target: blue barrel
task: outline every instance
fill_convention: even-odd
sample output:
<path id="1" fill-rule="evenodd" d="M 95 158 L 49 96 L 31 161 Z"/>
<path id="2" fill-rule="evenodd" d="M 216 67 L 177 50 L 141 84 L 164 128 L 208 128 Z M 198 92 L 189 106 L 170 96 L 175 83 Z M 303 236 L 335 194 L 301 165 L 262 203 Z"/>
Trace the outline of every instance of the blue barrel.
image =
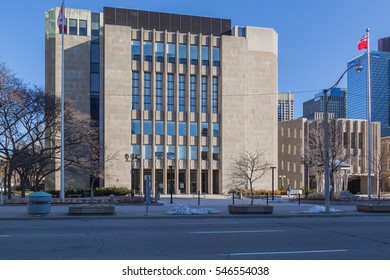
<path id="1" fill-rule="evenodd" d="M 40 215 L 45 214 L 49 214 L 51 210 L 51 194 L 44 192 L 34 192 L 28 196 L 28 214 L 36 214 Z"/>

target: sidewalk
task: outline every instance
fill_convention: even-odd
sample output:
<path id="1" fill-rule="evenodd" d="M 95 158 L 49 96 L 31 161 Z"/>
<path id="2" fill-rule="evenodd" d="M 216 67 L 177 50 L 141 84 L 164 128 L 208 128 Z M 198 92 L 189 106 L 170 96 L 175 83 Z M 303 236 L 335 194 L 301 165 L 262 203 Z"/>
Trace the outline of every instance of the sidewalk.
<path id="1" fill-rule="evenodd" d="M 323 201 L 317 204 L 309 203 L 302 203 L 298 206 L 298 201 L 293 201 L 278 197 L 273 201 L 269 198 L 269 205 L 273 206 L 273 213 L 260 215 L 253 214 L 249 215 L 232 215 L 228 213 L 228 205 L 232 204 L 232 200 L 223 195 L 209 195 L 205 198 L 200 199 L 198 207 L 198 199 L 190 195 L 174 195 L 171 204 L 169 195 L 163 195 L 159 201 L 159 204 L 150 204 L 147 208 L 145 204 L 115 204 L 115 210 L 116 214 L 107 216 L 103 215 L 77 216 L 72 216 L 68 215 L 68 204 L 51 204 L 51 213 L 44 215 L 36 215 L 28 214 L 28 208 L 27 204 L 12 205 L 10 204 L 0 205 L 0 220 L 25 219 L 32 219 L 43 218 L 48 219 L 67 218 L 78 218 L 95 217 L 100 218 L 104 217 L 109 218 L 165 218 L 194 217 L 213 218 L 218 217 L 222 218 L 253 217 L 290 217 L 321 216 L 326 217 L 330 215 L 334 216 L 357 215 L 373 215 L 365 213 L 358 212 L 354 203 L 348 203 L 341 205 L 331 205 L 331 214 L 320 213 L 318 209 L 324 206 Z M 178 205 L 185 205 L 191 208 L 211 208 L 220 211 L 220 214 L 197 215 L 168 215 L 167 211 Z M 235 204 L 250 204 L 250 198 L 245 198 L 240 200 L 235 199 Z M 255 199 L 255 204 L 266 204 L 266 199 Z M 307 212 L 312 209 L 314 213 Z"/>

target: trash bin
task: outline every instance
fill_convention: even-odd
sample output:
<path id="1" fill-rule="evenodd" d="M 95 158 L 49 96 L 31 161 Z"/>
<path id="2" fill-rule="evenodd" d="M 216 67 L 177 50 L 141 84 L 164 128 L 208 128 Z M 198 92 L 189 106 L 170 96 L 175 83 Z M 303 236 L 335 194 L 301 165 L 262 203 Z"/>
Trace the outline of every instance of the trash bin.
<path id="1" fill-rule="evenodd" d="M 34 192 L 28 196 L 28 214 L 49 214 L 51 210 L 51 194 L 44 192 Z"/>

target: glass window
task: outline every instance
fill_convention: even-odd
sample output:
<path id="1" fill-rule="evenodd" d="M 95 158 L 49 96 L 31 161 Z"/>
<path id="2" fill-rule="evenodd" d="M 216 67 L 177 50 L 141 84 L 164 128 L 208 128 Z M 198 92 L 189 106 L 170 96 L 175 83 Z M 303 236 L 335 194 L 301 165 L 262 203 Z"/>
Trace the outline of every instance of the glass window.
<path id="1" fill-rule="evenodd" d="M 198 158 L 198 147 L 196 146 L 190 146 L 190 159 L 193 160 L 197 160 Z"/>
<path id="2" fill-rule="evenodd" d="M 69 34 L 72 35 L 77 35 L 77 19 L 69 19 Z"/>
<path id="3" fill-rule="evenodd" d="M 197 77 L 192 75 L 190 78 L 190 112 L 196 112 L 196 94 L 197 86 L 196 81 L 197 83 Z"/>
<path id="4" fill-rule="evenodd" d="M 218 77 L 213 77 L 212 98 L 212 112 L 214 113 L 218 113 Z"/>
<path id="5" fill-rule="evenodd" d="M 133 72 L 132 75 L 132 109 L 134 110 L 138 110 L 139 108 L 139 72 Z"/>
<path id="6" fill-rule="evenodd" d="M 151 110 L 151 73 L 144 73 L 144 110 Z"/>
<path id="7" fill-rule="evenodd" d="M 132 43 L 131 52 L 132 50 L 132 59 L 138 61 L 140 60 L 140 53 L 141 55 L 140 46 L 140 41 L 138 40 L 133 40 Z"/>
<path id="8" fill-rule="evenodd" d="M 219 67 L 220 65 L 220 51 L 219 47 L 213 47 L 213 66 Z"/>
<path id="9" fill-rule="evenodd" d="M 198 130 L 197 123 L 195 122 L 190 122 L 190 136 L 198 136 Z"/>
<path id="10" fill-rule="evenodd" d="M 208 160 L 208 146 L 201 146 L 201 159 L 204 160 Z"/>
<path id="11" fill-rule="evenodd" d="M 179 136 L 186 136 L 186 122 L 179 122 L 179 129 L 178 127 L 179 132 Z"/>
<path id="12" fill-rule="evenodd" d="M 356 145 L 355 132 L 352 132 L 351 135 L 351 147 L 352 149 L 356 149 Z"/>
<path id="13" fill-rule="evenodd" d="M 153 49 L 152 42 L 150 41 L 145 41 L 143 42 L 144 52 L 144 60 L 147 61 L 151 62 L 152 61 L 152 57 Z"/>
<path id="14" fill-rule="evenodd" d="M 203 122 L 201 126 L 202 136 L 208 136 L 208 123 L 204 122 Z"/>
<path id="15" fill-rule="evenodd" d="M 207 78 L 206 76 L 202 76 L 201 93 L 201 111 L 202 113 L 206 113 L 207 111 Z"/>
<path id="16" fill-rule="evenodd" d="M 140 120 L 132 120 L 132 134 L 140 135 Z"/>
<path id="17" fill-rule="evenodd" d="M 99 73 L 100 71 L 100 64 L 98 63 L 91 63 L 90 66 L 90 72 L 93 73 Z"/>
<path id="18" fill-rule="evenodd" d="M 164 122 L 162 121 L 155 121 L 155 134 L 158 135 L 164 135 Z"/>
<path id="19" fill-rule="evenodd" d="M 168 121 L 167 124 L 167 134 L 170 135 L 175 135 L 175 122 L 173 121 Z"/>
<path id="20" fill-rule="evenodd" d="M 175 158 L 175 146 L 173 145 L 168 145 L 167 148 L 167 159 L 169 159 L 174 160 Z"/>
<path id="21" fill-rule="evenodd" d="M 156 145 L 155 148 L 155 158 L 158 159 L 164 159 L 164 145 Z"/>
<path id="22" fill-rule="evenodd" d="M 246 37 L 246 28 L 244 27 L 238 27 L 238 37 Z"/>
<path id="23" fill-rule="evenodd" d="M 179 112 L 184 112 L 185 110 L 185 76 L 183 75 L 179 75 Z"/>
<path id="24" fill-rule="evenodd" d="M 99 41 L 100 19 L 100 13 L 91 13 L 91 42 L 94 43 Z"/>
<path id="25" fill-rule="evenodd" d="M 213 137 L 220 137 L 220 128 L 219 123 L 213 123 Z"/>
<path id="26" fill-rule="evenodd" d="M 168 74 L 168 83 L 167 88 L 168 86 L 167 99 L 167 110 L 171 112 L 175 111 L 174 110 L 174 75 L 172 74 Z"/>
<path id="27" fill-rule="evenodd" d="M 100 61 L 100 46 L 97 44 L 91 44 L 90 48 L 91 46 L 90 55 L 91 63 L 99 63 Z"/>
<path id="28" fill-rule="evenodd" d="M 363 148 L 363 133 L 359 133 L 358 136 L 359 137 L 358 140 L 358 148 L 361 149 Z"/>
<path id="29" fill-rule="evenodd" d="M 168 43 L 167 46 L 167 57 L 168 63 L 174 63 L 176 62 L 175 58 L 176 54 L 176 47 L 174 43 Z"/>
<path id="30" fill-rule="evenodd" d="M 343 135 L 344 148 L 347 148 L 348 146 L 348 132 L 344 132 Z"/>
<path id="31" fill-rule="evenodd" d="M 202 54 L 202 65 L 205 66 L 209 66 L 209 47 L 207 46 L 202 46 L 202 50 L 201 48 Z"/>
<path id="32" fill-rule="evenodd" d="M 196 45 L 190 45 L 190 61 L 191 65 L 198 65 L 198 46 Z"/>
<path id="33" fill-rule="evenodd" d="M 163 77 L 161 73 L 157 73 L 156 76 L 156 93 L 155 91 L 156 97 L 156 111 L 162 111 L 163 109 L 163 83 L 162 81 Z"/>
<path id="34" fill-rule="evenodd" d="M 131 153 L 139 157 L 138 158 L 140 157 L 140 145 L 138 144 L 133 144 L 131 148 Z"/>
<path id="35" fill-rule="evenodd" d="M 143 145 L 143 151 L 145 160 L 146 159 L 152 159 L 152 145 Z"/>
<path id="36" fill-rule="evenodd" d="M 216 146 L 212 148 L 213 150 L 212 149 L 213 156 L 212 154 L 213 160 L 220 160 L 220 147 L 218 146 Z"/>
<path id="37" fill-rule="evenodd" d="M 85 20 L 79 20 L 79 35 L 82 36 L 87 36 L 87 21 Z"/>
<path id="38" fill-rule="evenodd" d="M 164 61 L 164 43 L 160 42 L 156 42 L 155 47 L 155 58 L 157 62 L 159 62 L 163 63 Z"/>
<path id="39" fill-rule="evenodd" d="M 90 91 L 93 92 L 99 92 L 100 86 L 100 74 L 98 73 L 90 73 Z"/>
<path id="40" fill-rule="evenodd" d="M 187 64 L 187 48 L 186 44 L 179 44 L 179 63 L 182 64 Z"/>
<path id="41" fill-rule="evenodd" d="M 143 134 L 146 135 L 152 135 L 152 121 L 150 120 L 144 120 L 144 129 Z"/>
<path id="42" fill-rule="evenodd" d="M 186 146 L 182 145 L 179 145 L 178 148 L 178 159 L 181 160 L 186 160 L 187 158 Z"/>

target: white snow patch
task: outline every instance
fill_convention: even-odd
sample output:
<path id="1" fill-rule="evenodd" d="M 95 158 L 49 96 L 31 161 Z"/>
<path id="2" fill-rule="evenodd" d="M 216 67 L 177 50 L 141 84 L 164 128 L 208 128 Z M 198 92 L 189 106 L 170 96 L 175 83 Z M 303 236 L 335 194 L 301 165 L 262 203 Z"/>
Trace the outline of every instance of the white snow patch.
<path id="1" fill-rule="evenodd" d="M 166 214 L 171 215 L 199 215 L 216 214 L 221 213 L 221 211 L 211 208 L 196 208 L 198 209 L 191 208 L 185 205 L 180 205 L 176 206 L 167 211 Z"/>
<path id="2" fill-rule="evenodd" d="M 300 213 L 325 213 L 325 208 L 324 206 L 320 206 L 316 205 L 305 211 L 300 211 Z M 337 213 L 342 212 L 342 211 L 338 209 L 330 208 L 330 212 L 333 213 Z"/>

